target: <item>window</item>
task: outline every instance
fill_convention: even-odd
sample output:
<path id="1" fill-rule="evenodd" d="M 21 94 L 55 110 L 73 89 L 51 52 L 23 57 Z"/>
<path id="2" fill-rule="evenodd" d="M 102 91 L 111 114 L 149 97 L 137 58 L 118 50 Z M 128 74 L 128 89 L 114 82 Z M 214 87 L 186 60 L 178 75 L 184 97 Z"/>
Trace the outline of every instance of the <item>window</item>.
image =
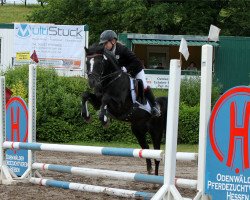
<path id="1" fill-rule="evenodd" d="M 155 69 L 168 69 L 169 67 L 169 47 L 157 46 L 148 46 L 147 49 L 147 58 L 148 68 Z"/>

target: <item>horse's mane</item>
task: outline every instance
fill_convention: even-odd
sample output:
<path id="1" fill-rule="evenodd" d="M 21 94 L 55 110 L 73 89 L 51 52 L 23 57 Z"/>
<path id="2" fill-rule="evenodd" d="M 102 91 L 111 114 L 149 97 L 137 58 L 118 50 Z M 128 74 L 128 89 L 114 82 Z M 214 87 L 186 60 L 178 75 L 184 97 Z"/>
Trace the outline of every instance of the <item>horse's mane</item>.
<path id="1" fill-rule="evenodd" d="M 88 56 L 96 54 L 103 54 L 104 52 L 104 46 L 101 44 L 95 43 L 88 48 L 90 49 L 87 49 L 85 48 L 87 55 Z"/>

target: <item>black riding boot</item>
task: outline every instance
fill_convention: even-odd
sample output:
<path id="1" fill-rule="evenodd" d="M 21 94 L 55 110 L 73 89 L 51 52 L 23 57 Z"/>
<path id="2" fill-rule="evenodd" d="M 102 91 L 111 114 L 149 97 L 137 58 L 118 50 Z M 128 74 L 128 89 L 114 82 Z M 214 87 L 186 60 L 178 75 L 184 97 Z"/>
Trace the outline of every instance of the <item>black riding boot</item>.
<path id="1" fill-rule="evenodd" d="M 150 87 L 148 87 L 145 91 L 144 93 L 146 98 L 149 102 L 150 106 L 151 106 L 152 110 L 151 114 L 156 117 L 159 117 L 161 114 L 161 112 L 158 104 L 156 103 L 154 95 Z"/>

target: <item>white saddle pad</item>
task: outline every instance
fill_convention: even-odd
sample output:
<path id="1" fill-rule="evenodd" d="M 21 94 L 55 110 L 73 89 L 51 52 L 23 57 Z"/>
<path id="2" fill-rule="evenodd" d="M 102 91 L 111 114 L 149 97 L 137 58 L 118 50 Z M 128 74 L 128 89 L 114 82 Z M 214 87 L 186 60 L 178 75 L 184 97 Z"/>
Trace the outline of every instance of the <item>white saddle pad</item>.
<path id="1" fill-rule="evenodd" d="M 148 104 L 148 100 L 147 103 L 144 105 L 142 104 L 137 101 L 136 100 L 136 95 L 134 85 L 134 79 L 130 77 L 130 82 L 131 94 L 133 103 L 135 103 L 139 105 L 139 109 L 140 108 L 147 111 L 147 112 L 151 113 L 151 107 L 149 103 Z"/>

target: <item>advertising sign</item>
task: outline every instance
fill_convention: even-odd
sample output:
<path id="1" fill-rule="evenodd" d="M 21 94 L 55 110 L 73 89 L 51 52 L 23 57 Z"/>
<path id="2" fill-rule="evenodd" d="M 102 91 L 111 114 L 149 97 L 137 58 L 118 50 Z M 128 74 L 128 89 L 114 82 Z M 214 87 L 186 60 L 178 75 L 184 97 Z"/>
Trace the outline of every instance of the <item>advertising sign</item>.
<path id="1" fill-rule="evenodd" d="M 27 142 L 28 138 L 28 110 L 26 104 L 23 99 L 22 99 L 18 97 L 12 97 L 8 102 L 6 106 L 6 141 L 23 142 Z M 20 150 L 8 149 L 6 152 L 6 158 L 7 166 L 18 176 L 22 176 L 25 171 L 27 170 L 28 166 L 28 150 Z"/>
<path id="2" fill-rule="evenodd" d="M 84 52 L 85 42 L 85 30 L 83 25 L 79 26 L 64 25 L 42 24 L 23 24 L 15 23 L 14 30 L 14 49 L 15 65 L 29 64 L 30 60 L 29 56 L 22 56 L 23 60 L 19 58 L 23 55 L 23 52 L 28 52 L 30 56 L 33 52 L 35 50 L 39 59 L 39 66 L 48 66 L 56 68 L 62 68 L 79 69 L 83 66 L 84 58 L 85 50 Z"/>
<path id="3" fill-rule="evenodd" d="M 169 85 L 169 75 L 153 74 L 145 74 L 147 83 L 151 88 L 166 89 L 168 89 Z"/>
<path id="4" fill-rule="evenodd" d="M 208 137 L 206 149 L 207 150 L 206 159 L 205 193 L 212 196 L 212 200 L 228 200 L 239 199 L 250 200 L 250 87 L 244 86 L 236 87 L 229 90 L 221 96 L 215 105 L 211 115 L 208 127 Z"/>
<path id="5" fill-rule="evenodd" d="M 16 55 L 16 59 L 17 61 L 24 60 L 28 60 L 29 62 L 30 58 L 30 52 L 17 52 Z"/>

